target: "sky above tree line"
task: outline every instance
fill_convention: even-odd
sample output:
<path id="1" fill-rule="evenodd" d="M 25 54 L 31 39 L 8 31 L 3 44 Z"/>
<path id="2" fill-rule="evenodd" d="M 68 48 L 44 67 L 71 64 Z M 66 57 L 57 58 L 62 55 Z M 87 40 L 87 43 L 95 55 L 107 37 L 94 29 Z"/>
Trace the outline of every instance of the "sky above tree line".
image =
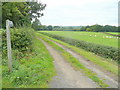
<path id="1" fill-rule="evenodd" d="M 118 1 L 120 0 L 38 0 L 41 2 L 47 4 L 47 6 L 45 10 L 43 11 L 44 15 L 44 16 L 40 18 L 41 23 L 44 25 L 52 25 L 57 26 L 55 25 L 62 26 L 79 26 L 99 24 L 102 25 L 113 25 L 118 26 Z"/>

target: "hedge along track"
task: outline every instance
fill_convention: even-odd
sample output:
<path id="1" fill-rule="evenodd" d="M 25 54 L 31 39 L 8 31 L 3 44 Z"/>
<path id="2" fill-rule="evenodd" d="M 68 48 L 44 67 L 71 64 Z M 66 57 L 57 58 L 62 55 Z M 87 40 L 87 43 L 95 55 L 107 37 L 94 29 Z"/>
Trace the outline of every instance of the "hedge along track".
<path id="1" fill-rule="evenodd" d="M 67 60 L 71 65 L 72 66 L 77 70 L 78 70 L 82 71 L 85 75 L 95 82 L 96 82 L 96 84 L 103 88 L 105 88 L 110 87 L 110 86 L 102 81 L 97 75 L 97 74 L 92 71 L 84 66 L 81 62 L 80 62 L 74 57 L 69 53 L 67 52 L 62 48 L 57 45 L 53 42 L 52 42 L 49 40 L 40 36 L 39 37 L 50 45 L 54 48 L 59 51 L 61 55 L 66 59 L 64 60 Z"/>
<path id="2" fill-rule="evenodd" d="M 44 37 L 45 37 L 58 45 L 71 54 L 76 58 L 84 65 L 85 65 L 85 67 L 89 68 L 91 71 L 97 73 L 98 77 L 102 79 L 103 79 L 103 81 L 109 85 L 109 86 L 113 88 L 117 88 L 118 86 L 118 76 L 114 74 L 113 74 L 102 67 L 99 66 L 88 60 L 81 56 L 77 53 L 74 51 L 70 49 L 70 46 L 69 48 L 66 44 L 65 45 L 63 41 L 63 43 L 60 41 L 52 38 L 45 35 L 40 35 Z"/>
<path id="3" fill-rule="evenodd" d="M 78 40 L 69 38 L 64 36 L 53 34 L 46 32 L 40 32 L 40 33 L 48 36 L 56 39 L 64 42 L 70 44 L 68 45 L 72 45 L 76 47 L 81 48 L 89 52 L 95 53 L 97 55 L 101 56 L 105 58 L 108 58 L 113 60 L 118 61 L 119 57 L 118 51 L 119 53 L 120 50 L 117 48 L 113 48 L 115 47 L 108 46 L 97 44 L 92 43 L 84 41 L 85 40 Z"/>
<path id="4" fill-rule="evenodd" d="M 57 75 L 53 77 L 52 81 L 50 82 L 49 83 L 49 88 L 94 88 L 99 87 L 98 85 L 86 76 L 80 71 L 74 69 L 70 64 L 71 63 L 68 63 L 65 59 L 60 53 L 59 51 L 55 49 L 47 43 L 41 39 L 38 40 L 41 40 L 43 44 L 44 44 L 51 55 L 53 57 L 54 61 L 54 65 L 56 69 Z"/>
<path id="5" fill-rule="evenodd" d="M 45 35 L 43 34 L 45 33 L 41 34 L 43 36 L 50 39 L 51 40 L 56 42 L 62 45 L 75 52 L 82 56 L 89 61 L 90 61 L 97 65 L 101 67 L 105 70 L 110 72 L 117 76 L 119 75 L 118 70 L 118 62 L 114 61 L 111 61 L 111 59 L 107 59 L 99 56 L 91 52 L 85 50 L 79 47 L 77 47 L 73 45 L 71 45 L 63 41 L 57 39 L 53 37 L 53 38 L 49 36 Z"/>

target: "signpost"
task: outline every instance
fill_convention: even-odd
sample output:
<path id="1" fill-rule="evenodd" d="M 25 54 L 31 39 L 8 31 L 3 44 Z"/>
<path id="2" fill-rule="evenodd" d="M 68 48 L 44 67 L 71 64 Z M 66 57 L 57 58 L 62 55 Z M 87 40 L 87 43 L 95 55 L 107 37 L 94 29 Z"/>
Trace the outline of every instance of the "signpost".
<path id="1" fill-rule="evenodd" d="M 13 27 L 13 22 L 8 20 L 6 20 L 6 28 L 7 42 L 7 47 L 8 61 L 8 65 L 10 73 L 12 70 L 12 55 L 11 44 L 10 31 L 10 27 Z"/>

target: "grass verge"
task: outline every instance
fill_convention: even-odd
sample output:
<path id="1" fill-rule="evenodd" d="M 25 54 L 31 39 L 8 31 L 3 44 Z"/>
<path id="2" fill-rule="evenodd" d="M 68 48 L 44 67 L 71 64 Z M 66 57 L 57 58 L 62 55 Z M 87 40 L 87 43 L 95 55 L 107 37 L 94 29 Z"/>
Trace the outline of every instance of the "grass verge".
<path id="1" fill-rule="evenodd" d="M 85 58 L 93 62 L 106 70 L 115 74 L 118 75 L 118 65 L 115 61 L 111 61 L 108 59 L 106 59 L 102 57 L 98 56 L 93 53 L 86 51 L 80 48 L 78 48 L 74 46 L 68 44 L 62 41 L 49 37 L 45 35 L 37 33 L 39 34 L 37 35 L 41 35 L 52 40 L 56 41 L 56 42 L 61 44 L 67 47 L 68 48 L 69 48 L 74 51 L 76 52 Z"/>
<path id="2" fill-rule="evenodd" d="M 64 56 L 64 57 L 67 61 L 71 63 L 71 64 L 75 69 L 80 70 L 85 74 L 87 75 L 85 76 L 87 76 L 95 82 L 100 86 L 103 88 L 110 86 L 106 84 L 101 80 L 99 79 L 101 78 L 97 77 L 96 73 L 94 73 L 90 70 L 86 68 L 83 64 L 80 63 L 77 59 L 67 52 L 62 48 L 57 45 L 49 40 L 40 36 L 39 34 L 38 37 L 42 39 L 47 42 L 47 43 L 53 47 L 57 50 L 60 51 L 61 55 Z"/>
<path id="3" fill-rule="evenodd" d="M 23 56 L 26 56 L 18 60 L 13 60 L 13 72 L 10 73 L 8 70 L 7 63 L 6 65 L 7 61 L 8 60 L 3 60 L 2 71 L 3 69 L 2 74 L 3 75 L 2 82 L 2 86 L 3 84 L 2 88 L 46 88 L 48 87 L 48 83 L 55 74 L 56 73 L 55 70 L 53 63 L 53 59 L 49 53 L 44 45 L 37 39 L 36 39 L 34 43 L 34 52 L 32 53 L 28 53 L 25 55 Z"/>

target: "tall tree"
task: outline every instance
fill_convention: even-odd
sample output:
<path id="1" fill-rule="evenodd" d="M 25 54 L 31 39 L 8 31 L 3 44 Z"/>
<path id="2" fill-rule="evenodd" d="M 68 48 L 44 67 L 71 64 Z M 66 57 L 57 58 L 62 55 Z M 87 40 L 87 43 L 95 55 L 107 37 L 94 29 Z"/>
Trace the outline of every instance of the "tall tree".
<path id="1" fill-rule="evenodd" d="M 38 30 L 40 25 L 41 25 L 40 21 L 36 18 L 34 22 L 32 23 L 32 27 L 34 30 Z"/>
<path id="2" fill-rule="evenodd" d="M 53 29 L 51 25 L 50 24 L 47 28 L 49 29 L 47 30 L 52 30 Z"/>
<path id="3" fill-rule="evenodd" d="M 3 2 L 2 9 L 2 21 L 3 27 L 5 27 L 5 23 L 7 19 L 12 20 L 15 26 L 19 25 L 23 25 L 27 22 L 28 23 L 30 21 L 28 17 L 30 15 L 28 13 L 30 9 L 26 2 Z"/>
<path id="4" fill-rule="evenodd" d="M 2 28 L 2 12 L 1 14 L 2 10 L 2 2 L 0 2 L 0 28 Z"/>
<path id="5" fill-rule="evenodd" d="M 34 0 L 30 2 L 28 2 L 28 3 L 31 9 L 30 11 L 30 15 L 31 19 L 35 19 L 40 17 L 43 16 L 43 13 L 40 12 L 43 11 L 45 9 L 46 5 L 47 4 L 37 3 L 39 2 L 34 2 Z"/>
<path id="6" fill-rule="evenodd" d="M 2 19 L 3 17 L 2 22 L 3 27 L 5 27 L 5 23 L 7 19 L 12 20 L 14 24 L 14 26 L 19 26 L 17 25 L 21 26 L 26 25 L 30 25 L 32 20 L 40 17 L 43 16 L 43 13 L 41 13 L 42 9 L 43 11 L 44 9 L 46 6 L 46 5 L 41 3 L 35 2 L 3 2 L 2 9 Z"/>

